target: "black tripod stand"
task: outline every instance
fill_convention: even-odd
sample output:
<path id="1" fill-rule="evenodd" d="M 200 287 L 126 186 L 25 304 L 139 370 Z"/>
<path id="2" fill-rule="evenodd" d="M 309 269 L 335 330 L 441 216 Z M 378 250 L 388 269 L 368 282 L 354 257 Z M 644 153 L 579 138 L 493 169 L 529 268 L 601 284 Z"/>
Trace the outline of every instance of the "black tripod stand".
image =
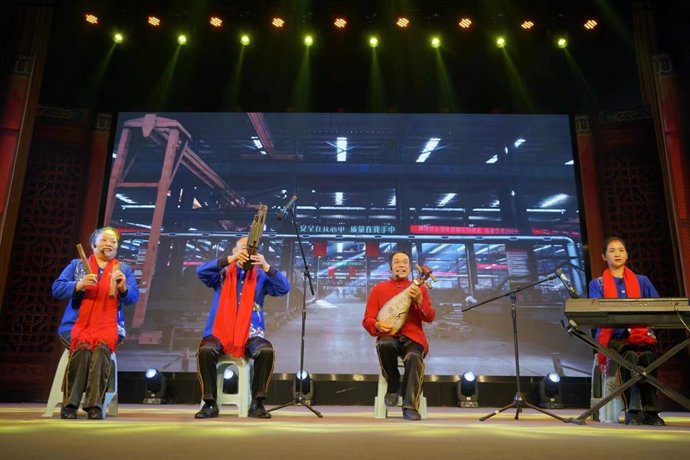
<path id="1" fill-rule="evenodd" d="M 517 293 L 523 290 L 534 286 L 557 278 L 557 274 L 552 274 L 543 279 L 523 287 L 519 287 L 509 292 L 484 301 L 463 310 L 465 312 L 504 297 L 510 297 L 511 301 L 511 309 L 515 364 L 516 374 L 516 381 L 517 391 L 514 397 L 513 402 L 489 414 L 479 418 L 479 421 L 484 421 L 511 408 L 516 408 L 515 420 L 519 420 L 519 415 L 524 408 L 530 408 L 548 415 L 565 423 L 571 422 L 578 423 L 573 419 L 566 419 L 529 403 L 525 400 L 521 391 L 519 358 L 518 345 L 516 301 Z"/>
<path id="2" fill-rule="evenodd" d="M 303 375 L 304 369 L 305 328 L 306 314 L 306 288 L 308 284 L 312 296 L 314 296 L 314 290 L 311 277 L 306 259 L 296 218 L 292 206 L 287 210 L 291 217 L 298 243 L 304 267 L 303 273 L 304 279 L 302 306 L 301 330 L 300 361 L 299 370 L 296 376 L 297 381 L 296 383 L 298 388 L 295 392 L 295 399 L 292 401 L 267 410 L 268 413 L 286 407 L 296 405 L 301 405 L 306 407 L 318 417 L 323 418 L 322 414 L 311 406 L 304 397 L 303 383 L 300 379 L 300 375 Z"/>

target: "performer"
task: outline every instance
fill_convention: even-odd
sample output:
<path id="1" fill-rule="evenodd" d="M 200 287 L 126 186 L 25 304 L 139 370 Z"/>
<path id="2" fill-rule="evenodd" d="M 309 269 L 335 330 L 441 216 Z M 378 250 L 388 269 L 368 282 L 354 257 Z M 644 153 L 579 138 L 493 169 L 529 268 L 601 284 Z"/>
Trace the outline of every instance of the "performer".
<path id="1" fill-rule="evenodd" d="M 424 376 L 424 358 L 428 351 L 428 344 L 421 322 L 432 322 L 435 317 L 435 311 L 430 302 L 425 285 L 412 287 L 408 293 L 412 301 L 406 322 L 397 333 L 391 334 L 391 325 L 384 321 L 377 320 L 377 314 L 387 301 L 412 284 L 408 277 L 411 271 L 410 258 L 404 251 L 397 251 L 390 256 L 389 265 L 392 275 L 392 279 L 380 283 L 372 288 L 367 302 L 362 325 L 371 335 L 376 337 L 376 348 L 382 373 L 387 383 L 387 392 L 384 399 L 387 406 L 396 406 L 400 391 L 403 395 L 403 417 L 408 420 L 421 420 L 418 410 Z M 402 388 L 400 384 L 400 375 L 397 362 L 399 356 L 403 358 L 405 367 Z"/>
<path id="2" fill-rule="evenodd" d="M 642 298 L 659 297 L 658 293 L 649 279 L 643 275 L 636 274 L 626 266 L 628 255 L 624 241 L 617 237 L 610 237 L 602 244 L 602 257 L 609 267 L 604 270 L 603 276 L 592 280 L 589 286 L 589 298 Z M 597 341 L 603 345 L 612 348 L 630 362 L 645 368 L 656 360 L 656 338 L 652 330 L 646 327 L 635 328 L 601 328 L 597 330 Z M 643 380 L 636 384 L 641 398 L 642 411 L 633 410 L 629 407 L 631 390 L 625 390 L 626 413 L 625 418 L 626 425 L 644 425 L 664 426 L 665 422 L 659 415 L 656 390 L 652 385 Z M 627 368 L 619 367 L 623 383 L 630 379 L 631 373 Z M 607 357 L 598 352 L 599 364 L 604 374 L 607 364 Z"/>
<path id="3" fill-rule="evenodd" d="M 88 270 L 81 259 L 73 259 L 51 286 L 55 299 L 69 300 L 58 331 L 61 342 L 70 350 L 63 388 L 62 419 L 75 419 L 84 392 L 83 408 L 89 419 L 101 419 L 105 394 L 111 367 L 111 354 L 125 337 L 123 307 L 137 302 L 139 294 L 136 280 L 130 267 L 116 259 L 120 236 L 114 228 L 106 227 L 95 230 L 90 238 L 93 253 L 88 259 Z M 111 285 L 114 281 L 116 288 L 111 295 Z"/>
<path id="4" fill-rule="evenodd" d="M 212 305 L 197 353 L 197 367 L 204 403 L 200 411 L 195 414 L 195 418 L 211 418 L 218 417 L 216 371 L 217 360 L 223 354 L 253 359 L 252 401 L 247 415 L 257 418 L 271 418 L 271 414 L 266 411 L 263 405 L 274 366 L 274 350 L 272 345 L 265 337 L 265 325 L 263 309 L 265 295 L 282 296 L 289 292 L 290 286 L 286 277 L 270 265 L 260 253 L 249 255 L 247 248 L 247 238 L 243 237 L 236 242 L 231 255 L 208 261 L 197 268 L 197 274 L 203 283 L 214 290 Z M 241 268 L 246 261 L 251 261 L 252 267 L 246 271 Z"/>

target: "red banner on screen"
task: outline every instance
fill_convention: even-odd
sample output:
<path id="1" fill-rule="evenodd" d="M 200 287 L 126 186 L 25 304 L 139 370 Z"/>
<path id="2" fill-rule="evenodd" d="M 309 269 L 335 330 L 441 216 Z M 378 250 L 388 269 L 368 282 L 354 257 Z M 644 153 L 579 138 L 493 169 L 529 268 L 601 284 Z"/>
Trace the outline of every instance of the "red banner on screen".
<path id="1" fill-rule="evenodd" d="M 366 243 L 365 250 L 365 255 L 368 257 L 377 257 L 381 255 L 379 244 L 378 242 L 367 241 Z"/>
<path id="2" fill-rule="evenodd" d="M 319 257 L 327 256 L 326 255 L 327 245 L 327 241 L 315 241 L 313 244 L 313 255 Z"/>
<path id="3" fill-rule="evenodd" d="M 474 227 L 452 226 L 426 225 L 410 225 L 410 233 L 415 234 L 440 235 L 512 235 L 519 234 L 519 230 L 515 228 Z"/>

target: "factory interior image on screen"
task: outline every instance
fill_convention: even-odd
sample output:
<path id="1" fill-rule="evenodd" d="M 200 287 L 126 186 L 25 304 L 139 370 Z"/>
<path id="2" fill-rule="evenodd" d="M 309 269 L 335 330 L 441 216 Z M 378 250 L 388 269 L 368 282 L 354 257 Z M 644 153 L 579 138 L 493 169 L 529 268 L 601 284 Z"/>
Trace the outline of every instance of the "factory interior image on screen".
<path id="1" fill-rule="evenodd" d="M 259 249 L 269 263 L 288 276 L 292 288 L 288 296 L 266 298 L 266 337 L 276 346 L 276 372 L 295 372 L 299 365 L 302 305 L 306 298 L 305 368 L 313 373 L 377 374 L 379 369 L 373 339 L 361 326 L 367 295 L 373 285 L 389 278 L 388 256 L 395 250 L 408 251 L 414 264 L 430 266 L 437 280 L 429 294 L 437 315 L 434 322 L 425 325 L 430 344 L 426 374 L 455 375 L 469 369 L 484 375 L 515 375 L 510 298 L 503 297 L 467 311 L 462 310 L 546 278 L 559 268 L 580 293 L 586 289 L 570 121 L 567 115 L 291 113 L 119 113 L 115 139 L 109 200 L 104 223 L 122 230 L 119 258 L 134 267 L 141 291 L 139 302 L 127 311 L 128 336 L 118 351 L 119 370 L 137 371 L 152 367 L 165 371 L 195 371 L 195 354 L 209 310 L 213 292 L 199 281 L 195 269 L 205 261 L 228 255 L 239 237 L 246 235 L 260 204 L 268 207 Z M 591 351 L 569 336 L 559 323 L 567 291 L 557 277 L 517 293 L 516 304 L 522 375 L 542 375 L 561 365 L 567 375 L 583 376 L 591 372 Z M 298 230 L 316 293 L 304 292 L 304 267 L 297 239 Z M 294 197 L 294 215 L 277 212 Z"/>

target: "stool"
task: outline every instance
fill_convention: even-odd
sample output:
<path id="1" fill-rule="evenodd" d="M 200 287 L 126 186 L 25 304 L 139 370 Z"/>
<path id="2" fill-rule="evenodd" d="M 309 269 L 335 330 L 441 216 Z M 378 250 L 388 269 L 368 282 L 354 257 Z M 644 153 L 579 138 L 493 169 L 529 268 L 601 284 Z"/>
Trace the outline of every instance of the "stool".
<path id="1" fill-rule="evenodd" d="M 237 358 L 227 355 L 222 355 L 219 359 L 216 367 L 217 371 L 217 402 L 219 409 L 224 405 L 235 405 L 238 409 L 238 417 L 247 418 L 248 412 L 252 397 L 251 392 L 251 369 L 253 362 L 251 359 Z M 223 386 L 225 368 L 233 366 L 237 369 L 238 375 L 238 390 L 236 394 L 226 394 L 222 392 Z"/>
<path id="2" fill-rule="evenodd" d="M 387 383 L 380 370 L 379 374 L 377 396 L 375 397 L 374 408 L 374 416 L 378 419 L 385 419 L 388 415 L 388 407 L 385 403 L 384 398 L 387 391 Z M 423 420 L 424 419 L 428 418 L 427 402 L 422 390 L 419 405 L 419 412 Z M 402 358 L 398 356 L 398 367 L 404 368 L 404 362 Z M 401 407 L 403 403 L 403 399 L 400 395 L 396 406 Z"/>
<path id="3" fill-rule="evenodd" d="M 615 391 L 618 386 L 616 374 L 618 373 L 619 366 L 616 362 L 608 359 L 607 374 L 602 376 L 599 368 L 597 356 L 595 354 L 592 375 L 592 386 L 590 407 L 596 405 L 599 401 Z M 622 397 L 618 396 L 598 410 L 598 420 L 603 423 L 619 423 L 620 412 L 626 409 Z M 634 385 L 631 389 L 631 401 L 629 401 L 629 405 L 633 410 L 641 407 L 637 389 Z"/>
<path id="4" fill-rule="evenodd" d="M 51 388 L 46 407 L 42 417 L 52 417 L 56 407 L 61 407 L 63 398 L 62 384 L 69 359 L 69 351 L 65 348 L 58 364 Z M 104 409 L 103 414 L 105 419 L 106 414 L 112 416 L 118 416 L 118 389 L 117 366 L 116 353 L 111 353 L 111 369 L 103 404 Z"/>
<path id="5" fill-rule="evenodd" d="M 616 387 L 615 376 L 618 366 L 615 362 L 609 361 L 606 375 L 601 374 L 598 362 L 598 356 L 595 354 L 593 363 L 591 397 L 590 407 L 592 407 L 613 391 Z M 603 423 L 619 423 L 619 415 L 621 410 L 623 410 L 623 403 L 621 398 L 617 397 L 599 409 L 597 416 L 598 420 Z"/>

